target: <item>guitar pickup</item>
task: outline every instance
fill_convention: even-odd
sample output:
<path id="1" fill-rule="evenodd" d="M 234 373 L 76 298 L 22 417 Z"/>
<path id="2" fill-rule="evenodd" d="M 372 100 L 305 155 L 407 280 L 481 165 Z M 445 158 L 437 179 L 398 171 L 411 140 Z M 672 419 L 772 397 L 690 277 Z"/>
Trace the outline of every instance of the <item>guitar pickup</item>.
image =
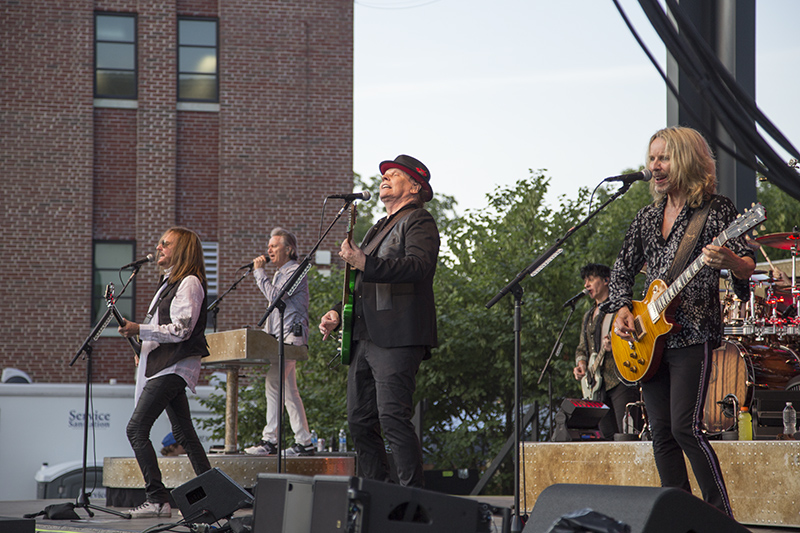
<path id="1" fill-rule="evenodd" d="M 645 328 L 642 326 L 641 317 L 637 315 L 634 319 L 634 331 L 630 333 L 634 340 L 638 342 L 642 338 L 645 333 Z"/>

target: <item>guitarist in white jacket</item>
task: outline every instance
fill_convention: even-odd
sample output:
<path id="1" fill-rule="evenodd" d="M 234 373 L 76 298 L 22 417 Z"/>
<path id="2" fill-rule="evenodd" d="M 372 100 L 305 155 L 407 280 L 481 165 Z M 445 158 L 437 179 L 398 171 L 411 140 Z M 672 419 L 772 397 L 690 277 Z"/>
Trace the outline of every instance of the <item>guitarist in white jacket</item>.
<path id="1" fill-rule="evenodd" d="M 723 247 L 709 244 L 734 222 L 738 214 L 730 199 L 715 194 L 716 186 L 715 160 L 705 139 L 695 130 L 683 127 L 671 127 L 657 131 L 650 139 L 647 162 L 653 177 L 649 187 L 655 201 L 639 211 L 626 234 L 623 246 L 612 269 L 609 301 L 602 309 L 607 312 L 619 311 L 614 323 L 615 334 L 625 342 L 634 342 L 633 334 L 641 339 L 641 319 L 634 323 L 632 289 L 635 275 L 647 264 L 648 296 L 659 279 L 671 285 L 675 279 L 664 279 L 668 274 L 693 215 L 708 205 L 707 217 L 687 254 L 686 265 L 702 256 L 700 269 L 683 288 L 671 321 L 665 309 L 664 319 L 676 325 L 659 348 L 652 351 L 660 356 L 660 363 L 652 376 L 641 384 L 652 432 L 654 455 L 662 486 L 681 488 L 691 493 L 683 453 L 688 457 L 705 501 L 733 516 L 718 459 L 703 430 L 703 413 L 711 369 L 711 352 L 721 343 L 722 329 L 719 296 L 719 269 L 728 269 L 733 275 L 734 290 L 745 301 L 749 293 L 748 281 L 755 267 L 754 255 L 742 235 L 729 240 Z"/>
<path id="2" fill-rule="evenodd" d="M 623 421 L 626 405 L 639 400 L 638 387 L 627 387 L 617 376 L 609 338 L 612 316 L 603 312 L 599 306 L 608 299 L 608 289 L 610 270 L 606 264 L 589 263 L 581 268 L 580 275 L 584 282 L 584 288 L 595 303 L 583 317 L 580 340 L 576 352 L 576 365 L 573 371 L 575 379 L 581 382 L 583 398 L 605 403 L 609 408 L 609 412 L 600 422 L 598 428 L 605 439 L 612 440 L 615 433 L 623 433 Z M 638 420 L 638 409 L 632 412 L 633 420 Z"/>

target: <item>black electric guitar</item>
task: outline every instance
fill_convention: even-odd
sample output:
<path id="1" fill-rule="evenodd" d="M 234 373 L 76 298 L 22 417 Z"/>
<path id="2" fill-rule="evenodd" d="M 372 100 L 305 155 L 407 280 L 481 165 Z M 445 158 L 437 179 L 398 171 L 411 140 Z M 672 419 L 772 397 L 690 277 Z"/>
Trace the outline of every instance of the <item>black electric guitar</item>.
<path id="1" fill-rule="evenodd" d="M 644 301 L 633 301 L 634 329 L 632 341 L 623 340 L 612 329 L 611 336 L 612 352 L 621 378 L 628 383 L 646 381 L 654 375 L 659 366 L 666 336 L 677 326 L 674 321 L 674 313 L 678 303 L 677 296 L 704 266 L 702 254 L 690 264 L 670 286 L 660 279 L 655 280 L 650 284 Z M 738 217 L 718 236 L 710 243 L 716 246 L 722 246 L 728 241 L 745 233 L 766 219 L 765 208 L 760 204 L 756 204 L 746 214 Z"/>
<path id="2" fill-rule="evenodd" d="M 121 326 L 124 324 L 125 320 L 119 312 L 115 305 L 114 288 L 113 284 L 108 284 L 105 290 L 104 297 L 108 308 L 111 312 L 118 325 Z M 127 339 L 137 357 L 141 354 L 141 344 L 138 340 L 131 337 Z"/>
<path id="3" fill-rule="evenodd" d="M 342 302 L 341 325 L 341 343 L 340 347 L 341 359 L 341 363 L 348 366 L 351 360 L 353 317 L 354 308 L 353 295 L 355 288 L 355 278 L 356 272 L 349 263 L 345 263 L 345 270 Z M 350 209 L 350 215 L 348 227 L 347 240 L 352 245 L 353 232 L 355 225 L 357 213 L 355 204 L 351 204 Z"/>

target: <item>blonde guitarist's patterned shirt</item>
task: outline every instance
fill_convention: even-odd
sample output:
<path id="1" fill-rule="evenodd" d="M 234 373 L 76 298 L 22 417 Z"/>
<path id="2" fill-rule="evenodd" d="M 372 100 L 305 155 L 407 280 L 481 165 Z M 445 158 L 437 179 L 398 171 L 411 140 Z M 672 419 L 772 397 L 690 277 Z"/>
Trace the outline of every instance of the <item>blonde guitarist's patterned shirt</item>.
<path id="1" fill-rule="evenodd" d="M 608 300 L 601 308 L 607 312 L 615 312 L 624 305 L 630 307 L 635 276 L 647 264 L 646 287 L 658 278 L 669 284 L 673 281 L 665 279 L 695 209 L 685 206 L 675 221 L 668 238 L 664 239 L 661 232 L 665 204 L 663 200 L 659 205 L 650 204 L 639 211 L 628 230 L 621 250 L 612 269 Z M 679 348 L 707 342 L 712 349 L 720 345 L 722 334 L 722 321 L 719 297 L 719 270 L 703 267 L 679 295 L 680 301 L 675 314 L 675 322 L 681 326 L 680 331 L 668 335 L 665 348 Z M 706 223 L 686 266 L 702 253 L 702 248 L 723 232 L 738 215 L 736 208 L 728 198 L 716 195 L 717 201 L 709 212 Z M 746 244 L 743 236 L 729 240 L 725 246 L 741 257 L 754 257 L 753 251 Z M 738 280 L 732 276 L 734 291 L 744 302 L 749 298 L 749 280 Z"/>

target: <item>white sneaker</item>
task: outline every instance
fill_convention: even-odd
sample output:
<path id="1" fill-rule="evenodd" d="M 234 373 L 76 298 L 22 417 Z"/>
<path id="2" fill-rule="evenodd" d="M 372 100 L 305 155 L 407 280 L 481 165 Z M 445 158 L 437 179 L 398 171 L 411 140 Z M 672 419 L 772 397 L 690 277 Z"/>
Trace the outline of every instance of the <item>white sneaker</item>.
<path id="1" fill-rule="evenodd" d="M 261 456 L 272 455 L 277 455 L 277 444 L 262 440 L 257 444 L 247 448 L 245 448 L 244 452 L 249 455 L 257 455 Z"/>
<path id="2" fill-rule="evenodd" d="M 145 502 L 139 506 L 128 511 L 132 518 L 146 518 L 167 517 L 171 517 L 171 507 L 169 503 L 160 504 L 151 502 Z"/>

